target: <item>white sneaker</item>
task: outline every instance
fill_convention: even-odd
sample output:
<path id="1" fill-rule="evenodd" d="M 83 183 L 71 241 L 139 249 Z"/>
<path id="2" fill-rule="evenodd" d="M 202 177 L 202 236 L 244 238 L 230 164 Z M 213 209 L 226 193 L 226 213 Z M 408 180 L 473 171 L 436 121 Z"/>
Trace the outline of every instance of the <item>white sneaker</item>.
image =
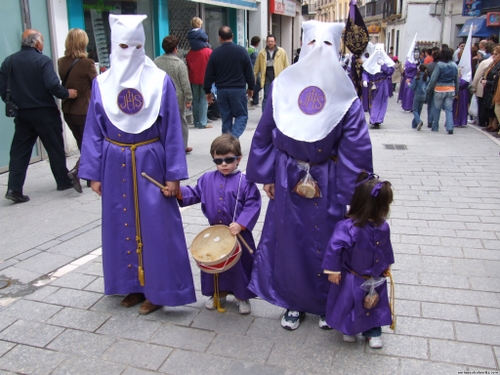
<path id="1" fill-rule="evenodd" d="M 345 335 L 344 333 L 343 337 L 343 341 L 345 342 L 352 343 L 356 342 L 356 336 L 354 335 Z"/>
<path id="2" fill-rule="evenodd" d="M 368 337 L 368 339 L 369 347 L 375 349 L 379 349 L 383 347 L 383 342 L 381 336 L 377 336 L 379 337 Z"/>
<path id="3" fill-rule="evenodd" d="M 305 318 L 305 314 L 306 313 L 292 310 L 286 310 L 281 320 L 281 326 L 286 329 L 289 330 L 293 330 L 297 329 L 300 325 L 301 321 Z"/>
<path id="4" fill-rule="evenodd" d="M 215 310 L 216 308 L 216 306 L 214 306 L 214 299 L 215 298 L 211 297 L 206 301 L 205 306 L 205 308 L 209 310 Z M 220 301 L 221 307 L 225 305 L 226 301 L 226 297 L 220 297 Z"/>
<path id="5" fill-rule="evenodd" d="M 249 300 L 238 300 L 237 299 L 236 304 L 238 307 L 239 313 L 243 315 L 246 315 L 251 313 L 251 306 Z"/>
<path id="6" fill-rule="evenodd" d="M 329 327 L 329 326 L 326 321 L 326 316 L 322 315 L 324 316 L 320 316 L 320 318 L 318 324 L 321 329 L 327 330 L 331 330 L 333 328 Z"/>

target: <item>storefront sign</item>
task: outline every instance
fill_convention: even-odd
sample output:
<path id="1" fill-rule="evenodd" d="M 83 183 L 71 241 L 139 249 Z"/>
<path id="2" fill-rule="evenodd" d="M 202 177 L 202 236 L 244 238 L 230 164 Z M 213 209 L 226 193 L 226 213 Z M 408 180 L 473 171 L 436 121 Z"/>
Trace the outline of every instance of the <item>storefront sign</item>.
<path id="1" fill-rule="evenodd" d="M 367 27 L 368 32 L 371 34 L 376 34 L 380 33 L 381 27 L 375 24 L 372 24 Z"/>
<path id="2" fill-rule="evenodd" d="M 463 0 L 463 9 L 462 16 L 475 17 L 479 17 L 481 14 L 481 0 Z"/>
<path id="3" fill-rule="evenodd" d="M 486 22 L 487 26 L 494 26 L 496 27 L 500 26 L 500 12 L 488 12 L 486 16 Z"/>
<path id="4" fill-rule="evenodd" d="M 283 15 L 291 17 L 294 17 L 296 13 L 296 5 L 295 1 L 285 0 L 270 0 L 270 13 L 275 14 Z"/>

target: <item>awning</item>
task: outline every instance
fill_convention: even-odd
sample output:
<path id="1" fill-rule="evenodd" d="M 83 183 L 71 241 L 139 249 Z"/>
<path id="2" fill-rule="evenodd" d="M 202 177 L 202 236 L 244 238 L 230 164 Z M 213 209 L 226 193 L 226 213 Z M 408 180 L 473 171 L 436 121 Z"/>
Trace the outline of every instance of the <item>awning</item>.
<path id="1" fill-rule="evenodd" d="M 468 37 L 469 33 L 469 29 L 472 28 L 472 37 L 488 37 L 492 34 L 498 34 L 500 28 L 494 27 L 490 27 L 486 26 L 486 18 L 473 18 L 467 20 L 464 24 L 457 37 Z"/>
<path id="2" fill-rule="evenodd" d="M 256 0 L 191 0 L 191 1 L 217 6 L 227 7 L 231 8 L 247 10 L 253 11 L 257 10 L 257 5 Z"/>

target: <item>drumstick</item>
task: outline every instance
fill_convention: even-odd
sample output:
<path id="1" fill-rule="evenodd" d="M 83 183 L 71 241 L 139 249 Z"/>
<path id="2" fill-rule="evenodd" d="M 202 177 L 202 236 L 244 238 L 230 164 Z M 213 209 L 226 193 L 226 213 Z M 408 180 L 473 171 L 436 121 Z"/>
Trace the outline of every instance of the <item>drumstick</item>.
<path id="1" fill-rule="evenodd" d="M 237 234 L 237 235 L 239 239 L 244 245 L 250 253 L 251 254 L 253 254 L 253 251 L 248 244 L 244 239 L 240 233 Z"/>
<path id="2" fill-rule="evenodd" d="M 144 172 L 143 172 L 140 174 L 152 183 L 161 189 L 166 189 L 166 186 L 163 185 L 151 177 L 149 176 Z"/>

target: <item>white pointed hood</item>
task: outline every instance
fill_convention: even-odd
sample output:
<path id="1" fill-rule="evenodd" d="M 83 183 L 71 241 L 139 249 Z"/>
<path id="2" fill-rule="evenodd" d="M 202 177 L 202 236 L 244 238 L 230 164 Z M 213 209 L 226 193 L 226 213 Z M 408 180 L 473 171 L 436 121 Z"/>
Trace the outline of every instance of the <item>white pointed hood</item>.
<path id="1" fill-rule="evenodd" d="M 341 120 L 357 96 L 351 81 L 343 69 L 339 60 L 340 38 L 345 25 L 341 23 L 327 23 L 315 21 L 307 21 L 302 23 L 303 33 L 303 42 L 299 61 L 286 69 L 274 80 L 273 97 L 273 116 L 278 129 L 287 136 L 299 141 L 314 142 L 325 138 Z"/>
<path id="2" fill-rule="evenodd" d="M 121 15 L 109 14 L 109 20 L 111 31 L 111 44 L 110 67 L 106 72 L 97 77 L 101 93 L 104 110 L 112 123 L 121 130 L 128 133 L 137 134 L 151 127 L 159 115 L 165 72 L 159 69 L 155 65 L 144 53 L 145 35 L 142 23 L 147 16 L 143 15 Z M 125 44 L 128 48 L 122 48 Z"/>
<path id="3" fill-rule="evenodd" d="M 384 49 L 384 44 L 378 42 L 375 46 L 374 51 L 370 55 L 370 56 L 363 64 L 363 69 L 370 74 L 374 75 L 381 71 L 381 64 L 379 64 L 379 61 L 383 63 L 382 65 L 387 65 L 389 68 L 395 65 L 394 61 L 387 55 Z"/>

